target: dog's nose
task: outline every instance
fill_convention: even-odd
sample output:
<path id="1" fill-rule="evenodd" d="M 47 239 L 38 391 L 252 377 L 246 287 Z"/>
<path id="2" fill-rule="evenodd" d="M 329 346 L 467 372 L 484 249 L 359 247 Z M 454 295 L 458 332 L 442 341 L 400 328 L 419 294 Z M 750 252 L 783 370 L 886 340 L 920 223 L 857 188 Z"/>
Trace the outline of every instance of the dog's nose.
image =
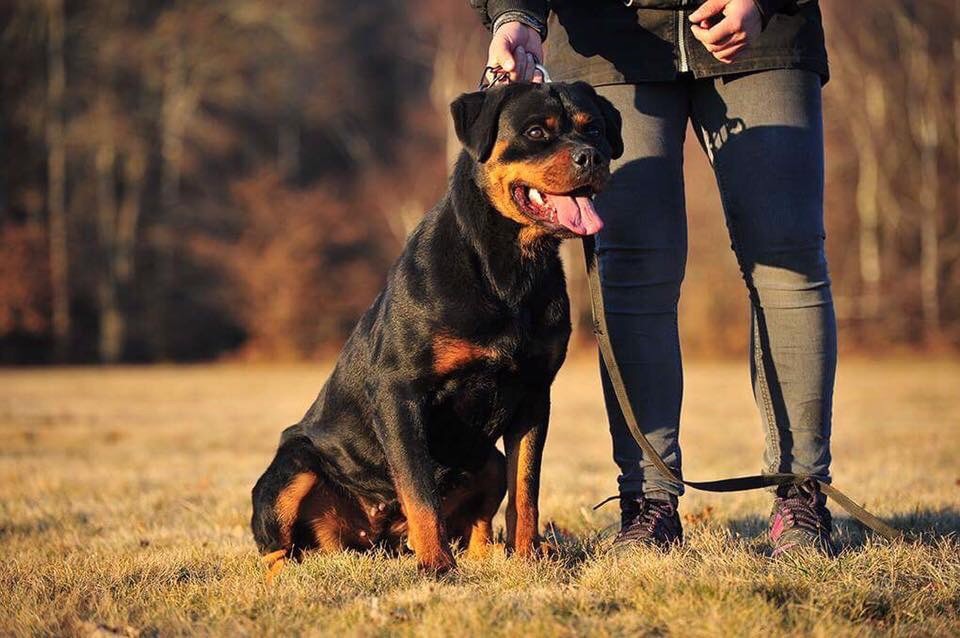
<path id="1" fill-rule="evenodd" d="M 588 147 L 583 147 L 574 151 L 572 155 L 572 160 L 574 164 L 583 169 L 587 169 L 592 168 L 600 164 L 601 160 L 599 154 L 595 149 Z"/>

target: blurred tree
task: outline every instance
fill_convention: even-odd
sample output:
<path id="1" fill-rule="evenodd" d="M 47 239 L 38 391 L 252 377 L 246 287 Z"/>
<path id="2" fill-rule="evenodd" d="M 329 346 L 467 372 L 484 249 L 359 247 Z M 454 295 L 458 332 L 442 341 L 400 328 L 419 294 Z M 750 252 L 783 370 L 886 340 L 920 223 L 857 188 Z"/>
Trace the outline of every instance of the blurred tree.
<path id="1" fill-rule="evenodd" d="M 63 0 L 46 0 L 47 26 L 47 93 L 46 97 L 47 113 L 46 127 L 47 163 L 47 198 L 49 253 L 49 266 L 51 277 L 52 309 L 52 328 L 57 358 L 64 359 L 68 353 L 70 334 L 70 292 L 68 276 L 69 264 L 65 202 L 66 192 L 66 152 L 64 140 L 64 103 L 66 86 L 64 54 L 65 30 L 65 13 Z"/>
<path id="2" fill-rule="evenodd" d="M 831 36 L 830 49 L 835 79 L 826 94 L 831 113 L 845 118 L 832 129 L 836 138 L 852 142 L 846 159 L 843 144 L 830 144 L 833 168 L 843 172 L 847 159 L 856 167 L 854 200 L 859 222 L 857 228 L 859 299 L 855 317 L 860 326 L 872 326 L 875 333 L 897 334 L 919 343 L 957 342 L 957 305 L 943 302 L 956 297 L 956 274 L 958 263 L 958 206 L 960 199 L 956 187 L 960 165 L 956 119 L 958 31 L 939 28 L 944 23 L 958 24 L 960 7 L 955 0 L 908 1 L 897 0 L 879 5 L 856 6 L 832 0 L 823 3 Z M 845 179 L 834 182 L 836 190 L 845 189 Z M 849 289 L 853 282 L 843 276 L 842 286 Z"/>
<path id="3" fill-rule="evenodd" d="M 0 206 L 0 361 L 203 359 L 234 350 L 250 357 L 310 357 L 336 346 L 373 298 L 404 238 L 444 190 L 446 169 L 459 151 L 446 106 L 459 92 L 472 90 L 484 60 L 487 37 L 466 2 L 384 0 L 376 3 L 284 0 L 166 0 L 154 3 L 117 3 L 110 0 L 20 0 L 0 4 Z M 832 271 L 843 327 L 855 328 L 863 345 L 899 340 L 917 345 L 960 344 L 960 143 L 960 0 L 900 0 L 869 4 L 823 0 L 835 80 L 827 87 L 829 236 Z M 685 345 L 713 352 L 740 350 L 742 291 L 727 247 L 710 236 L 696 246 L 685 286 Z M 698 179 L 689 179 L 692 243 L 699 228 L 722 228 L 715 194 L 700 189 L 713 178 L 690 161 Z M 590 329 L 576 243 L 566 246 L 576 326 Z M 730 268 L 729 278 L 717 275 L 717 263 Z"/>
<path id="4" fill-rule="evenodd" d="M 297 241 L 265 230 L 263 209 L 246 193 L 257 184 L 275 222 L 289 214 L 300 221 L 276 226 L 317 236 L 309 243 L 319 254 L 343 252 L 342 241 L 326 230 L 331 201 L 340 210 L 351 202 L 364 202 L 372 214 L 339 217 L 334 225 L 370 238 L 349 262 L 385 267 L 384 255 L 395 253 L 396 243 L 380 231 L 391 197 L 372 198 L 355 186 L 367 179 L 385 180 L 405 140 L 407 121 L 422 110 L 430 77 L 422 31 L 412 27 L 404 2 L 393 1 L 360 6 L 340 0 L 318 2 L 235 0 L 217 4 L 188 0 L 138 5 L 99 0 L 86 4 L 46 0 L 39 6 L 26 1 L 0 6 L 5 61 L 35 63 L 44 71 L 32 74 L 21 65 L 5 64 L 0 77 L 11 102 L 3 102 L 0 134 L 5 141 L 0 159 L 0 232 L 11 256 L 33 254 L 36 238 L 46 236 L 50 284 L 25 297 L 20 287 L 0 287 L 0 304 L 11 318 L 27 299 L 37 303 L 29 314 L 50 313 L 49 323 L 25 322 L 60 344 L 47 354 L 54 357 L 105 360 L 207 357 L 237 345 L 244 334 L 251 335 L 247 351 L 255 351 L 257 339 L 288 339 L 300 357 L 317 349 L 316 341 L 340 340 L 354 318 L 341 315 L 373 298 L 378 277 L 355 276 L 357 301 L 331 307 L 330 323 L 318 330 L 292 326 L 271 335 L 258 327 L 266 323 L 235 303 L 251 289 L 233 258 L 235 245 L 248 246 L 251 227 L 281 247 Z M 27 232 L 30 222 L 37 223 L 35 192 L 46 199 L 45 233 Z M 43 158 L 44 171 L 28 174 L 19 164 L 32 157 Z M 326 203 L 313 209 L 283 210 L 300 200 Z M 0 339 L 24 339 L 6 321 Z M 293 262 L 288 273 L 274 273 L 277 279 L 302 277 Z M 39 91 L 43 118 L 33 115 Z M 310 286 L 321 287 L 325 282 L 313 276 Z M 210 252 L 212 243 L 232 249 Z"/>

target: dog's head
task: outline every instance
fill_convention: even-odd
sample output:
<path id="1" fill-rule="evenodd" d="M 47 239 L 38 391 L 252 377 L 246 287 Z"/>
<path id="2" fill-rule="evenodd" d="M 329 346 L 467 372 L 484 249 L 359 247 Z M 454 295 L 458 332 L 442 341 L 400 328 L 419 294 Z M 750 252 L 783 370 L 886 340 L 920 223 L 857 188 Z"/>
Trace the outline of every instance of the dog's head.
<path id="1" fill-rule="evenodd" d="M 485 92 L 465 94 L 452 103 L 451 109 L 458 138 L 477 163 L 477 183 L 500 214 L 520 224 L 528 238 L 546 235 L 561 237 L 593 234 L 604 226 L 592 203 L 592 198 L 609 179 L 609 162 L 623 154 L 620 115 L 608 100 L 598 95 L 588 83 L 566 83 L 498 85 Z"/>

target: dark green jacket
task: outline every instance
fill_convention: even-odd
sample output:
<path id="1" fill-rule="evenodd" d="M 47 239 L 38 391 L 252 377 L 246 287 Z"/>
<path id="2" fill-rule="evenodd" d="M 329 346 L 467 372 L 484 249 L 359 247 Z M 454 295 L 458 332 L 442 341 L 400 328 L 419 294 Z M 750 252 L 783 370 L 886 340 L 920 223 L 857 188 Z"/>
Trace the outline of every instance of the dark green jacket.
<path id="1" fill-rule="evenodd" d="M 688 71 L 699 78 L 770 69 L 797 68 L 817 72 L 825 83 L 829 77 L 820 10 L 816 0 L 754 0 L 761 11 L 765 27 L 761 35 L 729 65 L 718 62 L 692 34 L 687 17 L 703 0 L 633 0 L 630 7 L 621 0 L 470 0 L 488 27 L 504 11 L 522 11 L 547 26 L 546 65 L 554 80 L 584 80 L 596 85 L 675 80 L 681 72 Z"/>

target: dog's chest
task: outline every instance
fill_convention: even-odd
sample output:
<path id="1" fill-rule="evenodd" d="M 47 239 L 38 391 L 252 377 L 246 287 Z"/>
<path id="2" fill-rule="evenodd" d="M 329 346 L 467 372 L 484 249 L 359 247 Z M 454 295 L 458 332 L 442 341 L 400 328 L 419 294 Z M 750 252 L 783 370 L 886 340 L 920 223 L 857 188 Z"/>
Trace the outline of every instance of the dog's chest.
<path id="1" fill-rule="evenodd" d="M 547 319 L 541 305 L 540 312 L 525 310 L 495 322 L 489 321 L 483 330 L 466 337 L 443 336 L 434 340 L 434 366 L 439 378 L 434 404 L 441 422 L 456 422 L 482 436 L 497 437 L 516 410 L 532 393 L 546 391 L 563 360 L 569 335 L 569 322 L 565 297 L 556 301 L 564 310 Z"/>
<path id="2" fill-rule="evenodd" d="M 534 310 L 524 307 L 512 313 L 489 318 L 479 318 L 473 330 L 439 330 L 432 340 L 433 372 L 442 378 L 468 375 L 516 375 L 535 378 L 552 377 L 562 361 L 569 335 L 569 317 L 565 298 L 559 298 Z"/>

